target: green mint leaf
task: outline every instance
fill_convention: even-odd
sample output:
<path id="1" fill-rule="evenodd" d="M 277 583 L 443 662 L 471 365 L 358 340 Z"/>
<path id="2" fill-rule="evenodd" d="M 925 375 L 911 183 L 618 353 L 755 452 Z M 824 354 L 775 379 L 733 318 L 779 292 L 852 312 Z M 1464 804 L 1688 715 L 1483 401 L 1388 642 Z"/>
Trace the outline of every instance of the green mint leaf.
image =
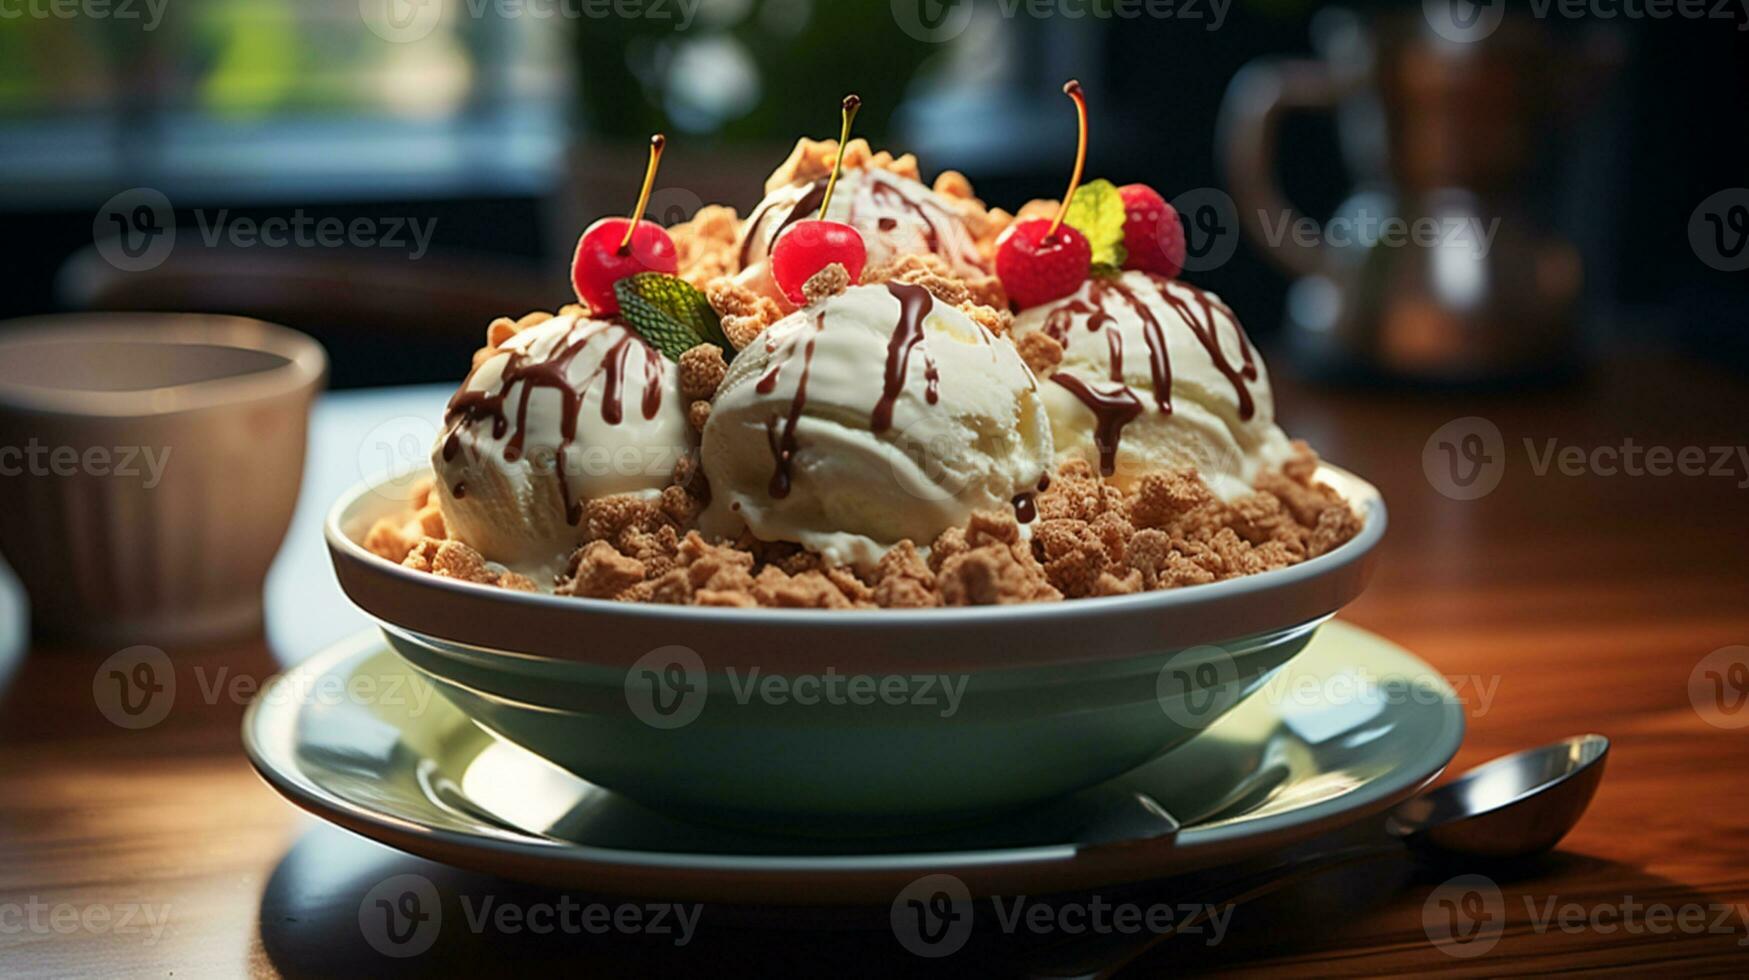
<path id="1" fill-rule="evenodd" d="M 731 355 L 734 351 L 722 330 L 720 320 L 702 292 L 679 277 L 655 272 L 645 272 L 619 280 L 615 285 L 615 292 L 620 304 L 622 318 L 648 342 L 668 357 L 676 360 L 687 350 L 701 343 L 715 344 Z"/>
<path id="2" fill-rule="evenodd" d="M 1080 187 L 1071 201 L 1064 220 L 1086 237 L 1092 246 L 1092 261 L 1095 267 L 1106 266 L 1122 267 L 1128 256 L 1124 246 L 1125 206 L 1119 189 L 1108 180 L 1101 179 L 1090 182 Z"/>
<path id="3" fill-rule="evenodd" d="M 1124 270 L 1121 265 L 1101 263 L 1094 263 L 1090 270 L 1090 276 L 1097 278 L 1115 278 L 1122 275 Z"/>

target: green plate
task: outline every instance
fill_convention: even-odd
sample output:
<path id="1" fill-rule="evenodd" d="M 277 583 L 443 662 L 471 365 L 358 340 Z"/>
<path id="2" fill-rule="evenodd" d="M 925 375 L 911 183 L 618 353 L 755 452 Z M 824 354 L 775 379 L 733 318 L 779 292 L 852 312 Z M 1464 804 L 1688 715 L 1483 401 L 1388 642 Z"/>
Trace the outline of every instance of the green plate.
<path id="1" fill-rule="evenodd" d="M 390 651 L 376 632 L 339 644 L 287 672 L 264 689 L 244 720 L 243 741 L 255 767 L 278 792 L 324 819 L 400 850 L 469 869 L 561 887 L 680 901 L 880 905 L 924 874 L 953 873 L 975 894 L 1041 893 L 1099 887 L 1182 873 L 1265 853 L 1377 813 L 1435 779 L 1456 752 L 1465 729 L 1462 705 L 1443 677 L 1428 665 L 1379 636 L 1333 621 L 1264 687 L 1182 747 L 1120 777 L 1049 806 L 976 827 L 876 840 L 801 839 L 717 828 L 662 814 L 581 779 L 479 729 Z M 1182 827 L 1177 833 L 1127 843 L 1088 829 L 1127 825 L 1139 795 L 1160 804 Z"/>

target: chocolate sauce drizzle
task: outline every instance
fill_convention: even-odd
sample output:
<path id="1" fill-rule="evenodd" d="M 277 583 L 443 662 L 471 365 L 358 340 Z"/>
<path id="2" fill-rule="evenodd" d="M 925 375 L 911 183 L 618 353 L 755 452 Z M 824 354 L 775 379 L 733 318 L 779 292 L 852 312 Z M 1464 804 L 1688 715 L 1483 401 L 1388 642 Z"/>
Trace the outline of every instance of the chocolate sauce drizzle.
<path id="1" fill-rule="evenodd" d="M 849 206 L 846 223 L 856 225 L 858 215 L 866 208 L 878 206 L 889 209 L 902 208 L 914 214 L 920 222 L 928 251 L 940 253 L 944 223 L 958 221 L 956 217 L 928 201 L 914 201 L 892 181 L 897 179 L 881 171 L 867 171 L 856 193 L 848 198 Z M 754 262 L 754 249 L 760 245 L 767 256 L 779 237 L 790 227 L 817 214 L 824 199 L 829 178 L 818 178 L 806 193 L 793 204 L 769 234 L 763 233 L 774 211 L 783 204 L 781 200 L 763 204 L 750 218 L 739 252 L 740 268 L 744 269 Z M 960 264 L 976 266 L 981 263 L 974 247 L 970 247 L 968 235 L 956 240 L 956 254 L 950 257 Z M 879 231 L 889 233 L 898 229 L 900 222 L 889 216 L 883 216 L 876 221 Z"/>
<path id="2" fill-rule="evenodd" d="M 1097 279 L 1090 281 L 1088 299 L 1077 298 L 1052 311 L 1043 328 L 1048 335 L 1066 346 L 1075 316 L 1087 316 L 1086 327 L 1090 332 L 1104 330 L 1109 343 L 1111 380 L 1123 386 L 1120 390 L 1101 393 L 1071 374 L 1057 373 L 1051 379 L 1074 394 L 1096 416 L 1096 439 L 1104 475 L 1112 474 L 1123 427 L 1140 415 L 1144 407 L 1134 391 L 1123 382 L 1123 338 L 1106 306 L 1113 295 L 1127 304 L 1141 322 L 1149 354 L 1149 366 L 1156 406 L 1162 414 L 1171 414 L 1171 363 L 1164 328 L 1145 301 L 1118 279 Z M 1178 314 L 1208 353 L 1214 366 L 1234 386 L 1240 420 L 1248 421 L 1255 416 L 1255 399 L 1248 385 L 1259 377 L 1253 350 L 1234 312 L 1219 300 L 1194 286 L 1149 273 L 1163 301 Z M 1231 365 L 1220 346 L 1216 310 L 1234 324 L 1242 356 L 1242 365 Z M 1189 302 L 1171 292 L 1169 283 L 1190 294 Z"/>
<path id="3" fill-rule="evenodd" d="M 1100 392 L 1073 375 L 1059 372 L 1050 379 L 1070 391 L 1094 414 L 1096 420 L 1095 439 L 1100 457 L 1101 474 L 1110 475 L 1115 472 L 1115 460 L 1123 428 L 1143 413 L 1145 407 L 1132 389 L 1126 386 L 1120 386 L 1109 392 Z"/>
<path id="4" fill-rule="evenodd" d="M 615 325 L 594 321 L 577 321 L 545 356 L 536 357 L 524 349 L 509 349 L 496 391 L 472 391 L 466 383 L 449 402 L 445 422 L 448 427 L 442 450 L 443 459 L 450 462 L 461 449 L 460 428 L 490 418 L 495 440 L 511 434 L 503 452 L 506 461 L 517 462 L 525 452 L 530 401 L 535 388 L 546 388 L 558 392 L 562 400 L 560 443 L 555 464 L 563 506 L 570 524 L 580 523 L 584 504 L 573 496 L 567 476 L 566 454 L 575 439 L 582 398 L 598 377 L 604 379 L 600 413 L 604 422 L 618 426 L 624 418 L 623 394 L 628 358 L 635 345 L 643 351 L 645 378 L 641 406 L 644 419 L 654 419 L 662 404 L 661 355 L 628 329 L 608 348 L 596 370 L 574 387 L 567 376 L 572 363 L 595 336 Z M 506 408 L 513 387 L 520 381 L 523 386 L 515 410 L 514 432 Z"/>
<path id="5" fill-rule="evenodd" d="M 1259 375 L 1252 348 L 1246 334 L 1232 310 L 1206 292 L 1184 283 L 1177 284 L 1191 294 L 1202 314 L 1199 320 L 1190 303 L 1171 293 L 1166 287 L 1164 278 L 1150 275 L 1157 283 L 1161 297 L 1184 319 L 1207 352 L 1216 368 L 1234 386 L 1238 399 L 1239 419 L 1249 421 L 1255 415 L 1255 402 L 1248 383 L 1256 381 Z M 1217 309 L 1234 324 L 1243 361 L 1241 366 L 1236 367 L 1228 362 L 1220 346 L 1215 315 Z"/>
<path id="6" fill-rule="evenodd" d="M 936 403 L 939 396 L 939 375 L 936 364 L 924 344 L 924 322 L 934 306 L 934 296 L 922 286 L 889 281 L 886 288 L 901 304 L 900 316 L 889 341 L 882 396 L 871 413 L 871 430 L 878 433 L 890 428 L 895 404 L 906 380 L 912 351 L 923 344 L 925 361 L 926 397 L 930 404 Z"/>
<path id="7" fill-rule="evenodd" d="M 816 315 L 814 330 L 807 339 L 803 353 L 803 364 L 787 416 L 782 419 L 782 432 L 778 431 L 779 417 L 774 416 L 767 421 L 767 437 L 774 464 L 774 472 L 768 487 L 769 496 L 776 499 L 786 498 L 791 490 L 793 460 L 798 447 L 795 431 L 807 399 L 807 389 L 818 333 L 824 329 L 826 311 L 823 307 Z M 767 395 L 774 390 L 780 373 L 792 357 L 794 346 L 793 341 L 779 359 L 756 384 L 756 392 Z"/>

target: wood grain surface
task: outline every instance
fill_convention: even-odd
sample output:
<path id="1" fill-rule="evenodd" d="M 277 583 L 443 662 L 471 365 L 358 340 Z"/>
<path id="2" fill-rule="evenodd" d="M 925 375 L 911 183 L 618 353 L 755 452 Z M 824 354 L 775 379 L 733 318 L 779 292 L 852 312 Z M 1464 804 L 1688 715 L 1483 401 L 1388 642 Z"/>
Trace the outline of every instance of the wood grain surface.
<path id="1" fill-rule="evenodd" d="M 1344 616 L 1408 647 L 1446 673 L 1467 697 L 1470 732 L 1453 770 L 1568 734 L 1597 730 L 1615 740 L 1607 776 L 1590 812 L 1556 855 L 1517 867 L 1416 872 L 1394 861 L 1327 878 L 1236 911 L 1219 942 L 1182 936 L 1131 967 L 1131 975 L 1195 972 L 1361 975 L 1432 971 L 1492 975 L 1601 970 L 1630 974 L 1744 974 L 1749 964 L 1749 706 L 1736 706 L 1728 661 L 1749 662 L 1749 632 L 1749 488 L 1749 385 L 1697 367 L 1637 358 L 1601 367 L 1583 382 L 1533 395 L 1327 392 L 1283 383 L 1279 401 L 1288 428 L 1383 489 L 1392 526 L 1374 586 Z M 960 953 L 937 962 L 911 957 L 886 928 L 887 913 L 708 907 L 686 946 L 669 936 L 571 935 L 468 925 L 459 898 L 532 908 L 562 896 L 405 857 L 305 818 L 254 776 L 239 749 L 238 724 L 252 686 L 354 628 L 321 559 L 315 522 L 336 488 L 356 478 L 361 439 L 442 397 L 424 390 L 331 397 L 317 414 L 305 502 L 270 591 L 269 637 L 214 648 L 171 650 L 179 690 L 174 710 L 156 726 L 130 731 L 105 720 L 92 685 L 97 666 L 115 650 L 15 649 L 0 662 L 0 976 L 380 976 L 544 969 L 770 975 L 1012 972 L 1024 957 L 1024 942 L 982 932 Z M 446 923 L 432 950 L 403 960 L 382 956 L 362 936 L 359 907 L 373 885 L 403 871 L 427 876 L 445 896 Z M 1452 500 L 1422 464 L 1431 436 L 1449 421 L 1485 418 L 1501 432 L 1504 469 L 1498 488 L 1477 500 Z M 1429 939 L 1445 880 L 1480 869 L 1501 891 L 1483 918 L 1500 933 L 1483 955 Z M 1731 447 L 1728 475 L 1609 475 L 1607 454 L 1631 441 L 1639 447 Z M 1193 898 L 1182 882 L 1129 894 Z M 1561 473 L 1561 452 L 1586 457 L 1577 476 Z M 1709 703 L 1712 667 L 1724 681 L 1725 701 Z M 17 624 L 16 595 L 0 611 Z M 1556 461 L 1538 473 L 1552 440 Z"/>

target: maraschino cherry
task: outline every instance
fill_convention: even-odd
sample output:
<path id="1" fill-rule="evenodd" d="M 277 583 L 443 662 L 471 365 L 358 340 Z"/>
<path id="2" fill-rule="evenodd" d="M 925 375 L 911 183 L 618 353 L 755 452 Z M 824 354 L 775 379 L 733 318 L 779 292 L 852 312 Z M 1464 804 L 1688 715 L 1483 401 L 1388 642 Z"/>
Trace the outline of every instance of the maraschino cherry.
<path id="1" fill-rule="evenodd" d="M 1073 175 L 1054 220 L 1033 219 L 1012 224 L 998 240 L 996 259 L 997 274 L 1010 298 L 1020 308 L 1036 306 L 1074 293 L 1088 279 L 1092 261 L 1092 245 L 1081 232 L 1064 223 L 1068 207 L 1083 179 L 1088 143 L 1088 120 L 1085 96 L 1078 81 L 1072 80 L 1064 86 L 1064 91 L 1076 104 L 1079 123 L 1078 151 Z"/>
<path id="2" fill-rule="evenodd" d="M 1124 232 L 1127 257 L 1123 268 L 1155 273 L 1167 278 L 1175 278 L 1182 272 L 1187 253 L 1184 229 L 1177 212 L 1155 189 L 1143 184 L 1128 184 L 1119 189 L 1126 211 Z"/>
<path id="3" fill-rule="evenodd" d="M 651 138 L 650 157 L 640 197 L 631 218 L 604 218 L 591 225 L 581 237 L 573 259 L 572 280 L 577 295 L 599 318 L 619 313 L 619 303 L 613 286 L 622 279 L 647 271 L 673 275 L 679 270 L 675 245 L 666 230 L 652 221 L 643 220 L 665 145 L 665 136 L 658 134 Z"/>
<path id="4" fill-rule="evenodd" d="M 778 237 L 772 252 L 771 269 L 773 280 L 786 298 L 798 307 L 806 302 L 803 289 L 805 282 L 834 262 L 843 265 L 853 283 L 859 280 L 866 264 L 867 256 L 866 247 L 860 232 L 848 224 L 825 219 L 841 171 L 852 122 L 861 104 L 860 98 L 852 93 L 843 100 L 841 137 L 834 166 L 821 206 L 818 219 L 799 221 Z"/>

